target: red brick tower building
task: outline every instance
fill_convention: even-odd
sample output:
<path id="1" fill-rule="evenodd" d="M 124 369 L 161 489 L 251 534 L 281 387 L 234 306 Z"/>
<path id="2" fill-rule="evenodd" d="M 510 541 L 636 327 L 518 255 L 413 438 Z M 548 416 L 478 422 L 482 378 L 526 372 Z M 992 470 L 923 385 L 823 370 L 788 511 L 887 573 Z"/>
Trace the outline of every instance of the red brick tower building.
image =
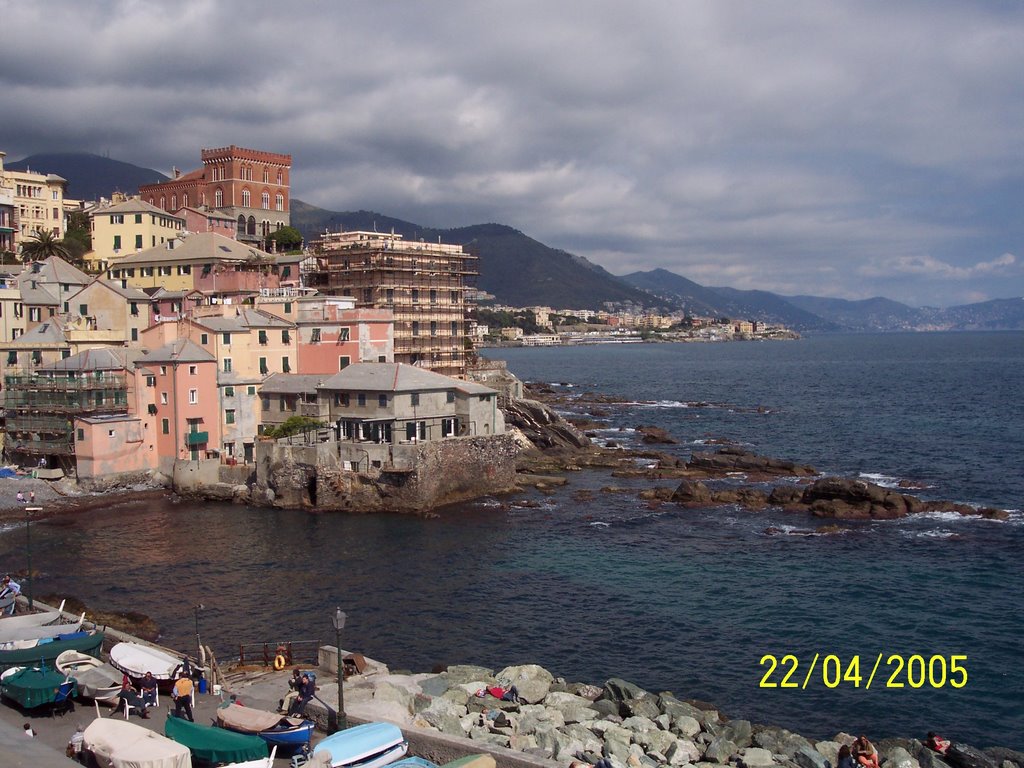
<path id="1" fill-rule="evenodd" d="M 238 240 L 261 243 L 270 233 L 290 224 L 290 181 L 291 155 L 254 150 L 232 145 L 224 148 L 202 149 L 201 154 L 203 168 L 184 174 L 175 173 L 175 177 L 165 182 L 140 186 L 140 195 L 144 201 L 173 213 L 185 207 L 205 206 L 231 216 L 236 223 Z"/>

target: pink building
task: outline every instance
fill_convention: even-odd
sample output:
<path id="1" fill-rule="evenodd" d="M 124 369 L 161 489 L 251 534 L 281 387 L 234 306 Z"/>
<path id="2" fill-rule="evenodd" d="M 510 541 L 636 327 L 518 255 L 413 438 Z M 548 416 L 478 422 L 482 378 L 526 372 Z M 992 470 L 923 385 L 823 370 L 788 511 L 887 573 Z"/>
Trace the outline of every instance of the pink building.
<path id="1" fill-rule="evenodd" d="M 155 404 L 152 410 L 156 427 L 156 443 L 161 471 L 171 473 L 175 459 L 197 460 L 208 458 L 207 451 L 219 449 L 221 442 L 221 430 L 216 357 L 188 339 L 176 339 L 141 357 L 136 363 L 152 384 Z"/>
<path id="2" fill-rule="evenodd" d="M 177 210 L 174 215 L 185 220 L 185 230 L 192 233 L 213 232 L 236 240 L 237 230 L 235 221 L 233 217 L 218 211 L 207 208 L 200 209 L 191 207 L 187 207 Z"/>

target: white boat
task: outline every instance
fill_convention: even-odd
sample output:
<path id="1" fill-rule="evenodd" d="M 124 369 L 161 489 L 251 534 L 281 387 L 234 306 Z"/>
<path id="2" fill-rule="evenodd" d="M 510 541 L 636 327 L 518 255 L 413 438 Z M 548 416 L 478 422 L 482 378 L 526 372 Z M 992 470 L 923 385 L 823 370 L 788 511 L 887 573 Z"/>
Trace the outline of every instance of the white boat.
<path id="1" fill-rule="evenodd" d="M 151 672 L 157 680 L 173 680 L 176 672 L 182 664 L 182 659 L 171 655 L 154 647 L 138 643 L 122 642 L 113 646 L 110 651 L 110 665 L 131 677 L 140 678 L 147 672 Z"/>
<path id="2" fill-rule="evenodd" d="M 73 650 L 69 650 L 59 654 L 54 663 L 58 671 L 77 680 L 80 695 L 111 706 L 117 706 L 122 680 L 122 673 L 115 669 L 110 665 L 92 656 Z"/>
<path id="3" fill-rule="evenodd" d="M 6 631 L 10 629 L 28 627 L 36 627 L 50 624 L 62 618 L 65 601 L 61 601 L 59 609 L 0 618 L 0 630 Z"/>
<path id="4" fill-rule="evenodd" d="M 340 731 L 321 740 L 313 750 L 313 756 L 330 755 L 330 768 L 381 768 L 402 758 L 408 750 L 408 744 L 399 728 L 391 723 L 373 722 Z"/>
<path id="5" fill-rule="evenodd" d="M 55 638 L 59 635 L 75 633 L 81 629 L 85 616 L 84 611 L 81 616 L 71 623 L 49 624 L 42 626 L 34 626 L 16 627 L 8 629 L 6 624 L 0 623 L 0 644 L 15 643 L 28 640 L 39 640 Z M 26 647 L 14 645 L 10 648 L 21 647 Z"/>
<path id="6" fill-rule="evenodd" d="M 83 747 L 91 752 L 100 764 L 114 768 L 192 768 L 191 753 L 187 747 L 139 725 L 121 719 L 97 718 L 85 729 Z"/>

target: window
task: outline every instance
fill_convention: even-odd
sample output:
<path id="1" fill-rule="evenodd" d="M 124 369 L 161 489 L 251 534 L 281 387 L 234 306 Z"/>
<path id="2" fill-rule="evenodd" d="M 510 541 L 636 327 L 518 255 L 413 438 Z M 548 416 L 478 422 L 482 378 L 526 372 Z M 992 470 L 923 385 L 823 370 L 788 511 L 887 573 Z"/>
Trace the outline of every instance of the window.
<path id="1" fill-rule="evenodd" d="M 348 407 L 350 404 L 350 395 L 347 393 L 335 393 L 335 404 L 344 407 Z"/>
<path id="2" fill-rule="evenodd" d="M 85 438 L 84 429 L 80 428 L 77 431 L 77 439 L 79 442 L 84 441 Z"/>
<path id="3" fill-rule="evenodd" d="M 419 336 L 419 321 L 412 321 L 412 336 Z"/>
<path id="4" fill-rule="evenodd" d="M 411 293 L 412 303 L 418 303 L 419 299 L 419 289 L 412 289 Z"/>
<path id="5" fill-rule="evenodd" d="M 441 423 L 442 433 L 442 437 L 453 437 L 456 435 L 457 425 L 457 420 L 454 418 L 443 418 Z"/>
<path id="6" fill-rule="evenodd" d="M 437 336 L 438 327 L 436 321 L 430 321 L 430 336 Z"/>
<path id="7" fill-rule="evenodd" d="M 350 341 L 350 328 L 346 327 L 339 328 L 339 341 Z"/>
<path id="8" fill-rule="evenodd" d="M 259 360 L 259 367 L 260 373 L 265 375 L 269 371 L 267 363 L 267 358 L 261 357 Z"/>
<path id="9" fill-rule="evenodd" d="M 124 218 L 123 214 L 115 214 L 111 216 L 111 224 L 124 224 Z"/>
<path id="10" fill-rule="evenodd" d="M 228 373 L 232 371 L 232 362 L 231 358 L 224 358 L 223 363 L 223 372 Z"/>
<path id="11" fill-rule="evenodd" d="M 387 406 L 387 394 L 378 394 L 378 406 L 383 408 Z"/>
<path id="12" fill-rule="evenodd" d="M 366 395 L 363 393 L 359 393 L 357 396 L 357 405 L 360 407 L 364 407 L 366 404 Z"/>
<path id="13" fill-rule="evenodd" d="M 204 333 L 200 336 L 201 341 L 201 345 L 207 345 L 209 342 L 209 338 L 208 334 Z"/>
<path id="14" fill-rule="evenodd" d="M 130 314 L 133 316 L 139 316 L 139 310 L 137 302 L 130 302 Z"/>
<path id="15" fill-rule="evenodd" d="M 234 386 L 226 386 L 224 392 L 224 397 L 234 397 Z"/>
<path id="16" fill-rule="evenodd" d="M 231 409 L 225 410 L 225 424 L 235 424 L 235 410 Z"/>
<path id="17" fill-rule="evenodd" d="M 132 328 L 131 331 L 131 341 L 136 342 L 138 341 L 138 328 Z"/>
<path id="18" fill-rule="evenodd" d="M 79 315 L 84 317 L 88 315 L 88 304 L 79 304 Z"/>
<path id="19" fill-rule="evenodd" d="M 290 373 L 290 366 L 289 357 L 286 356 L 282 358 L 282 373 Z"/>
<path id="20" fill-rule="evenodd" d="M 261 406 L 264 411 L 268 411 L 270 406 L 270 399 L 268 395 L 263 395 L 261 398 Z"/>
<path id="21" fill-rule="evenodd" d="M 450 390 L 446 394 L 446 402 L 450 404 L 455 402 L 455 392 Z"/>
<path id="22" fill-rule="evenodd" d="M 281 339 L 283 344 L 290 344 L 290 334 L 289 330 L 282 330 L 281 335 Z"/>
<path id="23" fill-rule="evenodd" d="M 172 194 L 170 200 L 171 198 L 171 209 L 173 210 L 177 210 L 177 196 L 176 194 Z"/>
<path id="24" fill-rule="evenodd" d="M 339 370 L 343 370 L 350 365 L 350 356 L 339 356 Z"/>
<path id="25" fill-rule="evenodd" d="M 261 345 L 267 345 L 268 341 L 268 336 L 266 330 L 260 330 L 258 333 L 258 343 Z"/>
<path id="26" fill-rule="evenodd" d="M 277 174 L 276 179 L 276 183 L 280 185 L 281 184 L 283 183 L 283 175 L 282 171 L 278 171 Z"/>
<path id="27" fill-rule="evenodd" d="M 256 388 L 254 385 L 250 386 L 249 386 L 247 390 L 247 394 L 251 396 L 255 396 L 256 394 Z"/>
<path id="28" fill-rule="evenodd" d="M 196 376 L 198 372 L 198 366 L 194 365 L 190 365 L 188 369 L 188 372 L 189 376 Z"/>
<path id="29" fill-rule="evenodd" d="M 121 249 L 121 236 L 116 234 L 113 238 L 113 250 L 117 251 Z"/>
<path id="30" fill-rule="evenodd" d="M 251 203 L 251 196 L 249 190 L 246 189 L 242 191 L 242 207 L 250 207 Z"/>
<path id="31" fill-rule="evenodd" d="M 414 408 L 420 405 L 420 397 L 419 393 L 412 393 L 410 397 L 411 397 L 411 404 Z"/>
<path id="32" fill-rule="evenodd" d="M 143 249 L 143 235 L 138 233 L 135 237 L 135 245 L 136 249 Z"/>
<path id="33" fill-rule="evenodd" d="M 165 376 L 166 376 L 167 372 L 167 368 L 165 365 L 161 365 L 160 368 L 160 375 Z"/>
<path id="34" fill-rule="evenodd" d="M 284 306 L 283 310 L 285 314 L 290 314 L 292 310 L 292 303 L 290 302 L 284 302 Z M 287 277 L 287 272 L 286 275 Z"/>
<path id="35" fill-rule="evenodd" d="M 198 404 L 198 389 L 190 389 L 188 393 L 189 404 Z"/>
<path id="36" fill-rule="evenodd" d="M 161 422 L 161 428 L 162 434 L 166 435 L 169 434 L 169 419 L 163 418 Z"/>
<path id="37" fill-rule="evenodd" d="M 270 210 L 270 196 L 268 192 L 263 192 L 261 196 L 261 205 L 262 209 L 266 210 Z"/>
<path id="38" fill-rule="evenodd" d="M 279 192 L 276 196 L 276 211 L 284 211 L 284 196 Z"/>
<path id="39" fill-rule="evenodd" d="M 458 321 L 451 321 L 450 326 L 450 333 L 452 337 L 458 336 Z"/>
<path id="40" fill-rule="evenodd" d="M 217 189 L 214 194 L 215 206 L 217 208 L 223 207 L 223 190 Z"/>
<path id="41" fill-rule="evenodd" d="M 141 213 L 136 213 L 138 214 L 135 214 L 134 220 L 136 224 L 141 224 L 142 222 L 142 218 L 143 218 Z"/>
<path id="42" fill-rule="evenodd" d="M 429 292 L 429 300 L 431 304 L 437 304 L 437 290 L 432 288 Z"/>
<path id="43" fill-rule="evenodd" d="M 264 168 L 262 177 L 263 183 L 268 183 L 269 181 L 269 170 L 265 168 Z"/>
<path id="44" fill-rule="evenodd" d="M 156 383 L 156 376 L 146 375 L 146 387 L 155 387 Z"/>
<path id="45" fill-rule="evenodd" d="M 41 318 L 41 309 L 38 307 L 29 307 L 29 320 L 32 322 L 39 322 Z"/>
<path id="46" fill-rule="evenodd" d="M 223 333 L 222 338 L 222 343 L 226 345 L 230 345 L 231 341 L 231 334 L 226 332 L 227 333 Z"/>
<path id="47" fill-rule="evenodd" d="M 321 340 L 321 328 L 312 328 L 311 331 L 310 343 L 319 343 Z"/>
<path id="48" fill-rule="evenodd" d="M 11 350 L 8 352 L 7 363 L 9 365 L 17 365 L 17 353 L 15 350 Z"/>

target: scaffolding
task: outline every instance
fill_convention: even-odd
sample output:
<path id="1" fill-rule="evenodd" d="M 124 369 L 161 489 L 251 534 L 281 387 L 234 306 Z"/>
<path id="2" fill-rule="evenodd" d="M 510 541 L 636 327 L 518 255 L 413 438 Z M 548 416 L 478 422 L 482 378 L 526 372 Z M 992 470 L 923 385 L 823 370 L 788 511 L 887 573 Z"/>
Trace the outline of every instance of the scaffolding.
<path id="1" fill-rule="evenodd" d="M 421 366 L 448 376 L 464 377 L 466 372 L 467 291 L 476 285 L 478 255 L 458 245 L 402 241 L 401 236 L 376 233 L 352 232 L 328 234 L 314 244 L 317 254 L 315 262 L 306 272 L 306 285 L 328 295 L 344 295 L 354 297 L 358 308 L 390 309 L 394 318 L 394 361 Z"/>
<path id="2" fill-rule="evenodd" d="M 49 373 L 9 373 L 4 376 L 5 448 L 8 460 L 35 467 L 41 458 L 46 458 L 48 466 L 58 466 L 70 475 L 75 465 L 74 418 L 128 414 L 129 388 L 133 380 L 126 371 L 82 371 Z"/>

